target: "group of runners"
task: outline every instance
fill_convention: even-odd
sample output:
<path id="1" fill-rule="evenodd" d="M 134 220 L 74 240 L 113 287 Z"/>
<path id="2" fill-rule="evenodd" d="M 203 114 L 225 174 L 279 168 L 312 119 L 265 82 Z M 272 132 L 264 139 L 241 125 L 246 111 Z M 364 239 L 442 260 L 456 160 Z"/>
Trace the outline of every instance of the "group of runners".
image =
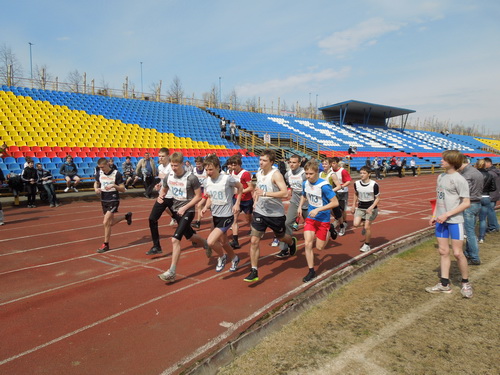
<path id="1" fill-rule="evenodd" d="M 169 149 L 163 148 L 158 151 L 158 197 L 153 206 L 149 218 L 149 224 L 153 246 L 145 254 L 152 255 L 163 253 L 157 223 L 165 211 L 178 223 L 172 238 L 172 253 L 169 270 L 157 276 L 165 282 L 175 282 L 182 238 L 192 241 L 193 245 L 203 247 L 208 258 L 215 252 L 217 259 L 216 271 L 221 272 L 230 261 L 230 272 L 237 271 L 240 259 L 234 250 L 239 249 L 239 214 L 244 215 L 251 228 L 250 235 L 250 274 L 243 280 L 250 283 L 259 281 L 260 242 L 268 228 L 272 231 L 280 246 L 277 258 L 284 259 L 295 255 L 297 250 L 297 239 L 292 235 L 300 220 L 304 220 L 305 253 L 308 271 L 302 281 L 309 282 L 317 276 L 314 267 L 314 246 L 320 251 L 327 246 L 329 240 L 344 235 L 347 227 L 346 215 L 349 208 L 354 215 L 353 226 L 358 227 L 362 225 L 365 242 L 359 251 L 370 251 L 371 223 L 375 220 L 380 196 L 378 183 L 370 179 L 370 170 L 367 166 L 360 169 L 360 179 L 353 184 L 355 196 L 353 206 L 348 207 L 348 188 L 353 182 L 348 172 L 340 166 L 339 158 L 327 158 L 321 165 L 315 161 L 308 162 L 304 167 L 300 166 L 301 158 L 297 154 L 289 158 L 289 169 L 284 176 L 275 166 L 276 156 L 274 150 L 265 150 L 260 157 L 258 170 L 253 181 L 250 173 L 242 168 L 241 155 L 233 155 L 227 160 L 228 172 L 222 171 L 220 161 L 216 155 L 195 158 L 195 168 L 191 171 L 184 170 L 184 156 L 178 151 L 169 156 Z M 125 187 L 120 172 L 110 170 L 107 159 L 101 159 L 98 163 L 100 171 L 96 175 L 95 192 L 102 195 L 105 231 L 105 242 L 97 252 L 109 251 L 109 236 L 112 226 L 125 219 L 129 225 L 132 221 L 132 213 L 115 218 L 119 203 L 118 192 L 124 191 Z M 213 229 L 205 239 L 194 230 L 200 227 L 201 219 L 210 209 Z M 286 211 L 283 201 L 289 198 L 290 202 Z M 232 240 L 227 236 L 232 231 Z"/>

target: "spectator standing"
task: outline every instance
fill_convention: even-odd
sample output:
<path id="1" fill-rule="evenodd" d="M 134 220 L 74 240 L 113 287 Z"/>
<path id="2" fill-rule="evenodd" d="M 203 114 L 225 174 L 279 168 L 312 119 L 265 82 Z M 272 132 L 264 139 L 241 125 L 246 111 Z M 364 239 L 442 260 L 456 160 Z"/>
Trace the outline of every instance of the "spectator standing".
<path id="1" fill-rule="evenodd" d="M 25 185 L 26 190 L 27 194 L 27 208 L 36 208 L 35 202 L 37 190 L 38 175 L 37 171 L 34 166 L 34 162 L 35 161 L 31 160 L 26 168 L 24 168 L 21 178 Z"/>
<path id="2" fill-rule="evenodd" d="M 377 181 L 382 179 L 380 172 L 381 164 L 380 166 L 380 161 L 379 157 L 375 157 L 372 163 L 371 169 L 374 171 L 375 171 Z"/>
<path id="3" fill-rule="evenodd" d="M 500 199 L 500 169 L 496 168 L 493 164 L 491 158 L 487 157 L 484 158 L 486 170 L 494 177 L 496 188 L 495 192 L 490 192 L 490 198 L 491 202 L 490 207 L 488 211 L 487 218 L 487 232 L 496 232 L 500 231 L 500 228 L 496 214 L 495 209 L 497 203 Z"/>
<path id="4" fill-rule="evenodd" d="M 231 142 L 235 144 L 237 143 L 236 138 L 236 130 L 237 128 L 235 123 L 234 120 L 230 122 L 230 138 Z"/>
<path id="5" fill-rule="evenodd" d="M 100 158 L 97 163 L 100 170 L 95 176 L 94 187 L 95 192 L 100 195 L 102 209 L 104 216 L 103 224 L 104 228 L 104 241 L 100 248 L 96 251 L 99 253 L 103 253 L 110 250 L 109 243 L 112 226 L 126 219 L 128 225 L 131 225 L 132 221 L 132 211 L 120 217 L 116 218 L 115 215 L 118 211 L 120 201 L 119 200 L 119 192 L 125 192 L 125 187 L 122 174 L 116 169 L 112 170 L 109 165 L 109 161 L 105 158 Z"/>
<path id="6" fill-rule="evenodd" d="M 226 132 L 227 130 L 226 125 L 227 123 L 224 117 L 221 117 L 220 124 L 220 137 L 223 139 L 227 138 L 226 137 Z"/>
<path id="7" fill-rule="evenodd" d="M 416 170 L 416 163 L 413 157 L 412 159 L 411 157 L 410 162 L 410 168 L 412 171 L 413 177 L 417 177 Z"/>
<path id="8" fill-rule="evenodd" d="M 396 168 L 398 175 L 399 178 L 401 178 L 403 177 L 402 173 L 403 167 L 402 160 L 398 157 L 396 160 Z"/>
<path id="9" fill-rule="evenodd" d="M 157 175 L 157 169 L 153 160 L 150 156 L 150 152 L 146 152 L 143 159 L 138 162 L 136 168 L 136 175 L 142 177 L 143 182 L 145 191 L 144 196 L 147 198 L 152 198 L 152 191 L 154 187 L 155 178 Z"/>
<path id="10" fill-rule="evenodd" d="M 464 228 L 467 239 L 464 253 L 468 260 L 469 264 L 476 265 L 480 264 L 478 241 L 475 230 L 476 223 L 478 219 L 481 206 L 481 200 L 483 189 L 484 180 L 481 173 L 466 161 L 465 157 L 462 165 L 459 169 L 460 174 L 464 177 L 468 184 L 469 188 L 470 205 L 463 211 L 464 223 Z"/>
<path id="11" fill-rule="evenodd" d="M 475 166 L 479 172 L 483 175 L 483 189 L 480 203 L 481 205 L 479 216 L 479 244 L 482 244 L 484 242 L 487 226 L 487 219 L 488 211 L 491 205 L 490 193 L 496 191 L 496 185 L 495 181 L 494 176 L 487 171 L 484 159 L 479 159 Z"/>
<path id="12" fill-rule="evenodd" d="M 21 176 L 21 175 L 15 173 L 11 173 L 7 175 L 7 181 L 8 185 L 12 192 L 14 197 L 14 206 L 19 206 L 19 193 L 23 190 L 24 186 Z"/>
<path id="13" fill-rule="evenodd" d="M 72 156 L 68 155 L 66 158 L 65 163 L 62 164 L 60 168 L 60 174 L 64 176 L 66 183 L 66 187 L 63 192 L 69 192 L 71 185 L 72 180 L 73 182 L 73 188 L 72 186 L 74 192 L 78 192 L 77 186 L 80 182 L 80 178 L 78 175 L 78 169 L 76 165 L 73 161 Z"/>
<path id="14" fill-rule="evenodd" d="M 37 163 L 37 170 L 39 186 L 41 184 L 43 188 L 47 193 L 49 203 L 51 207 L 55 207 L 59 206 L 56 195 L 53 183 L 53 177 L 50 171 L 43 169 L 42 163 Z"/>
<path id="15" fill-rule="evenodd" d="M 125 162 L 122 163 L 122 169 L 123 175 L 125 182 L 125 188 L 129 188 L 130 185 L 133 188 L 135 188 L 135 182 L 136 182 L 138 178 L 135 173 L 135 168 L 132 162 L 131 161 L 131 157 L 127 155 Z"/>
<path id="16" fill-rule="evenodd" d="M 461 168 L 464 158 L 463 154 L 456 150 L 448 150 L 442 153 L 441 167 L 446 171 L 438 177 L 437 184 L 437 196 L 436 205 L 429 224 L 435 226 L 435 230 L 440 258 L 440 282 L 432 287 L 427 287 L 425 290 L 430 293 L 451 293 L 452 291 L 450 284 L 450 269 L 451 263 L 449 242 L 451 237 L 451 246 L 453 254 L 456 259 L 462 277 L 461 284 L 461 292 L 464 298 L 471 298 L 473 295 L 472 287 L 468 279 L 468 269 L 467 260 L 462 250 L 464 235 L 463 227 L 464 223 L 464 217 L 463 212 L 470 205 L 469 192 L 469 187 L 464 177 L 456 171 Z"/>

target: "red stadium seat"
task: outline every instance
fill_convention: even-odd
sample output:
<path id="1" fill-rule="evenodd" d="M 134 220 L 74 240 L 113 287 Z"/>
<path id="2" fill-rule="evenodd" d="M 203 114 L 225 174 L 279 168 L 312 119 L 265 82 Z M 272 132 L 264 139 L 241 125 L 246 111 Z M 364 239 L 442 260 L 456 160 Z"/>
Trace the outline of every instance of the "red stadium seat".
<path id="1" fill-rule="evenodd" d="M 47 156 L 45 151 L 37 151 L 36 153 L 35 151 L 35 156 L 39 158 L 45 157 Z"/>

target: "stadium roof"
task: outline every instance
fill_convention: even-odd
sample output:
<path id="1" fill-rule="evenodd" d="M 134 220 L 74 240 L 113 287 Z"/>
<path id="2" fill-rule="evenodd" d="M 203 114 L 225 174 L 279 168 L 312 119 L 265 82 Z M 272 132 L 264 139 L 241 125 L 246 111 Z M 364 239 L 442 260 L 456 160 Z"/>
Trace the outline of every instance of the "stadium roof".
<path id="1" fill-rule="evenodd" d="M 360 123 L 364 125 L 387 125 L 387 120 L 394 117 L 401 116 L 406 116 L 406 119 L 410 113 L 414 113 L 414 110 L 400 108 L 353 100 L 349 100 L 341 103 L 334 104 L 319 108 L 323 113 L 325 119 L 338 121 L 342 124 L 349 123 Z"/>

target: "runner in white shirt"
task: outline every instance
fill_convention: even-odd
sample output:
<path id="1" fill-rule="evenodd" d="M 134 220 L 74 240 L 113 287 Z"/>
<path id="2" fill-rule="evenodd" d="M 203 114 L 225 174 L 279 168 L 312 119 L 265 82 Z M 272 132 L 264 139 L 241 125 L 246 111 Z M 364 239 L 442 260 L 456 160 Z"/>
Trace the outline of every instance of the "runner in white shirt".
<path id="1" fill-rule="evenodd" d="M 204 158 L 199 156 L 195 158 L 195 167 L 192 172 L 198 179 L 200 183 L 202 191 L 202 200 L 197 204 L 196 209 L 196 219 L 192 226 L 197 229 L 200 228 L 202 215 L 202 210 L 206 203 L 207 196 L 204 193 L 204 182 L 207 177 L 207 174 L 204 167 Z"/>

